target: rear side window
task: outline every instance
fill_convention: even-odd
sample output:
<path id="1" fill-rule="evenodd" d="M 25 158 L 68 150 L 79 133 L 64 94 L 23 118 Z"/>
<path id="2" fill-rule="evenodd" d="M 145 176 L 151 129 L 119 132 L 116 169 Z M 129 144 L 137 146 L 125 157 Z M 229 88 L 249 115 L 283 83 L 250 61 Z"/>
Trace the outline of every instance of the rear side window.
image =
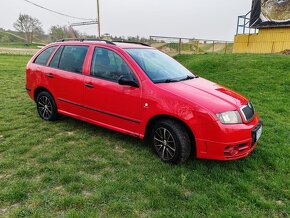
<path id="1" fill-rule="evenodd" d="M 55 68 L 59 68 L 59 64 L 61 55 L 64 48 L 64 46 L 61 46 L 57 51 L 51 61 L 49 65 L 50 67 Z"/>
<path id="2" fill-rule="evenodd" d="M 59 69 L 66 71 L 78 73 L 82 73 L 83 63 L 84 65 L 84 60 L 86 56 L 88 48 L 87 46 L 64 46 L 58 66 Z M 57 56 L 56 58 L 56 63 L 57 61 Z M 53 63 L 51 63 L 55 65 L 57 64 Z"/>
<path id="3" fill-rule="evenodd" d="M 35 60 L 34 63 L 37 64 L 45 66 L 47 63 L 50 57 L 56 48 L 56 46 L 54 46 L 49 48 L 48 48 L 45 50 L 39 55 L 38 56 Z"/>

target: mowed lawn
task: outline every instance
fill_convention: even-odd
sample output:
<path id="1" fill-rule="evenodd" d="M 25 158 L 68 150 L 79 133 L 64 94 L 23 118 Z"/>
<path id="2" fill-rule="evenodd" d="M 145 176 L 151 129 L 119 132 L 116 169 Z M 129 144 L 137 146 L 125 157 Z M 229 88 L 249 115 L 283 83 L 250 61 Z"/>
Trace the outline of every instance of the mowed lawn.
<path id="1" fill-rule="evenodd" d="M 290 193 L 290 68 L 290 57 L 279 55 L 201 55 L 191 56 L 183 55 L 176 58 L 194 72 L 201 76 L 219 83 L 243 94 L 251 99 L 264 121 L 264 132 L 258 146 L 249 157 L 236 161 L 225 162 L 193 159 L 183 165 L 175 166 L 163 163 L 153 155 L 150 148 L 137 139 L 67 117 L 62 117 L 57 122 L 44 122 L 38 116 L 34 103 L 27 95 L 25 89 L 25 66 L 30 56 L 18 56 L 0 55 L 0 216 L 65 217 L 229 217 L 288 217 L 290 213 L 289 203 Z"/>

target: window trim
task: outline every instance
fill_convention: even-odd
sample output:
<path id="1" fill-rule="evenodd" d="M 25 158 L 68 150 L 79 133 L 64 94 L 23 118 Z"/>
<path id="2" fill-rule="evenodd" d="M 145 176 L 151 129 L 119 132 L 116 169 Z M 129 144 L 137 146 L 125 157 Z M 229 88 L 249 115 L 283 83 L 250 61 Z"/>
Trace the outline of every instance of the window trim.
<path id="1" fill-rule="evenodd" d="M 98 76 L 96 76 L 92 75 L 92 68 L 95 52 L 96 49 L 105 49 L 109 51 L 113 52 L 119 56 L 129 68 L 134 79 L 139 86 L 140 88 L 140 85 L 139 80 L 138 80 L 135 72 L 130 65 L 122 55 L 115 51 L 109 48 L 100 46 L 94 46 L 93 49 L 91 57 L 90 66 L 89 74 L 85 76 L 88 76 L 94 78 L 111 82 L 118 84 L 118 81 L 112 80 L 114 79 L 105 78 Z"/>
<path id="2" fill-rule="evenodd" d="M 52 56 L 54 55 L 56 50 L 57 50 L 58 46 L 59 45 L 53 45 L 51 46 L 50 46 L 40 51 L 40 52 L 34 59 L 32 63 L 40 66 L 47 66 L 50 61 Z M 39 56 L 49 49 L 54 48 L 52 47 L 56 47 L 54 49 L 48 58 L 45 64 L 44 65 L 37 63 L 35 63 L 35 62 Z"/>

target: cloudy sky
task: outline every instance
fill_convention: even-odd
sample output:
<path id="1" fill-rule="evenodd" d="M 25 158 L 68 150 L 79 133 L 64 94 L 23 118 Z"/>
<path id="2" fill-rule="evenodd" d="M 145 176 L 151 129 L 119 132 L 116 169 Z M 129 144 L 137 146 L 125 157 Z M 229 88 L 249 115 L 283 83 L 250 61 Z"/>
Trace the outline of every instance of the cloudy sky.
<path id="1" fill-rule="evenodd" d="M 250 9 L 252 0 L 99 0 L 100 2 L 102 33 L 108 33 L 112 35 L 125 36 L 145 36 L 156 35 L 211 39 L 232 40 L 236 30 L 237 16 L 247 13 Z M 51 25 L 68 25 L 71 23 L 81 21 L 60 16 L 36 7 L 22 0 L 1 0 L 0 15 L 0 27 L 7 29 L 13 29 L 13 24 L 20 13 L 28 14 L 39 19 L 42 23 L 44 29 L 47 33 Z M 74 16 L 88 18 L 96 18 L 97 11 L 96 0 L 29 0 L 35 3 L 60 12 Z M 97 25 L 85 27 L 76 27 L 79 31 L 91 34 L 97 34 Z"/>

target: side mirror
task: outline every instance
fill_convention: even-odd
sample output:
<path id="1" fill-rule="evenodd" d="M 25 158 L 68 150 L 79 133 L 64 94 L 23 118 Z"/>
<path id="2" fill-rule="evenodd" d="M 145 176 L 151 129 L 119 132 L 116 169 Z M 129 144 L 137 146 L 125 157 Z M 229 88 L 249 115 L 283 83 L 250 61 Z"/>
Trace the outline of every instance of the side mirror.
<path id="1" fill-rule="evenodd" d="M 127 76 L 121 76 L 118 81 L 119 84 L 122 85 L 126 85 L 138 88 L 139 86 L 137 82 L 131 77 Z"/>

